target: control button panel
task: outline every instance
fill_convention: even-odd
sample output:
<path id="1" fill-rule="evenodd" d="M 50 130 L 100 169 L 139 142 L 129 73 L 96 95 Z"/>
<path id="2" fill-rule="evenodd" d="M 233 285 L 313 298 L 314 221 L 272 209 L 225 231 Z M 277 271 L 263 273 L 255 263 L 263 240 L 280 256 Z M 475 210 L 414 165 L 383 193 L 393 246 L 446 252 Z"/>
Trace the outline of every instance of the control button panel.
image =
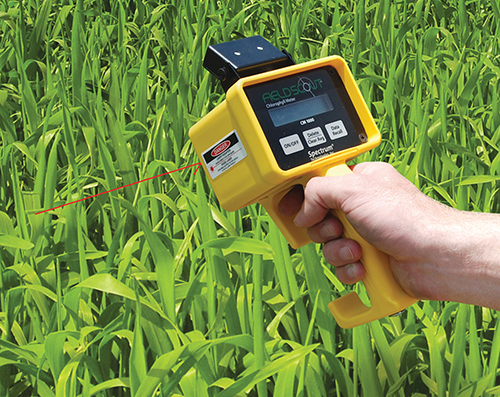
<path id="1" fill-rule="evenodd" d="M 278 166 L 283 170 L 288 170 L 362 144 L 362 138 L 366 136 L 365 129 L 357 113 L 353 103 L 338 72 L 332 66 L 325 66 L 244 87 L 251 106 L 257 118 Z"/>

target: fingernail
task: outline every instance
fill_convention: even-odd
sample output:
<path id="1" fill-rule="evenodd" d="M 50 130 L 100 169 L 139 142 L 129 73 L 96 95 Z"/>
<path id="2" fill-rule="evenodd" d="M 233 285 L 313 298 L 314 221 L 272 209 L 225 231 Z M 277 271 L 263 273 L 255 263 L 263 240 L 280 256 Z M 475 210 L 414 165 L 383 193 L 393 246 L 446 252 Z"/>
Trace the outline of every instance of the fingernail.
<path id="1" fill-rule="evenodd" d="M 300 214 L 296 216 L 294 220 L 294 224 L 298 227 L 302 227 L 301 221 L 301 217 Z"/>
<path id="2" fill-rule="evenodd" d="M 352 279 L 356 279 L 357 276 L 355 266 L 354 264 L 349 264 L 351 265 L 347 265 L 347 275 Z"/>
<path id="3" fill-rule="evenodd" d="M 348 246 L 346 245 L 344 245 L 339 251 L 339 255 L 341 259 L 346 261 L 350 261 L 354 260 L 354 256 L 352 252 Z"/>
<path id="4" fill-rule="evenodd" d="M 319 231 L 322 236 L 326 238 L 333 237 L 334 237 L 335 233 L 335 231 L 331 224 L 330 223 L 325 221 L 321 227 L 320 227 Z"/>

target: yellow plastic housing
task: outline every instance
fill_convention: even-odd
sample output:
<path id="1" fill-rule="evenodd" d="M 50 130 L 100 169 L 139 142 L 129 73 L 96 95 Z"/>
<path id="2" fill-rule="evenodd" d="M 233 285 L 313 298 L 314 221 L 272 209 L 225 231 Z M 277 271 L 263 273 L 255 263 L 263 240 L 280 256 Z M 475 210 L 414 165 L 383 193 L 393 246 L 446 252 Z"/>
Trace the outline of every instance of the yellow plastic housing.
<path id="1" fill-rule="evenodd" d="M 247 157 L 213 180 L 209 176 L 211 184 L 223 208 L 229 211 L 233 211 L 257 202 L 262 203 L 266 208 L 292 246 L 297 248 L 310 242 L 305 230 L 294 227 L 292 220 L 281 216 L 277 211 L 277 204 L 293 185 L 300 184 L 304 185 L 312 177 L 325 175 L 327 170 L 334 165 L 341 164 L 377 146 L 382 138 L 361 94 L 347 65 L 343 59 L 337 56 L 333 56 L 240 79 L 227 92 L 226 99 L 189 130 L 189 135 L 196 151 L 201 159 L 201 154 L 232 131 L 236 130 L 247 153 Z M 333 66 L 339 74 L 364 126 L 368 138 L 367 142 L 351 148 L 285 171 L 278 166 L 257 118 L 244 91 L 245 87 L 326 66 Z M 202 161 L 205 172 L 209 175 L 206 164 Z"/>
<path id="2" fill-rule="evenodd" d="M 347 172 L 344 168 L 347 161 L 377 146 L 381 140 L 381 135 L 346 63 L 341 57 L 333 56 L 283 68 L 239 79 L 227 92 L 226 99 L 189 130 L 190 138 L 222 207 L 228 211 L 233 211 L 257 202 L 262 204 L 284 235 L 292 247 L 297 248 L 311 242 L 305 229 L 296 227 L 293 222 L 293 216 L 287 217 L 279 213 L 278 204 L 285 194 L 294 186 L 298 184 L 305 186 L 308 180 L 316 176 L 324 176 L 328 173 Z M 282 170 L 278 165 L 264 133 L 244 90 L 245 87 L 320 68 L 331 66 L 336 69 L 341 78 L 362 123 L 367 137 L 367 141 L 354 147 L 324 157 L 288 170 Z M 334 301 L 329 306 L 340 326 L 347 328 L 396 313 L 416 301 L 403 292 L 390 271 L 387 258 L 381 261 L 376 249 L 363 240 L 357 235 L 351 234 L 363 247 L 368 279 L 364 280 L 372 303 L 371 307 L 365 306 L 356 295 L 347 295 Z M 235 130 L 246 154 L 225 171 L 212 178 L 202 155 L 211 149 L 227 136 Z M 344 216 L 342 220 L 345 230 L 354 230 L 347 221 Z M 376 287 L 379 280 L 382 288 Z M 383 282 L 377 278 L 384 278 Z"/>

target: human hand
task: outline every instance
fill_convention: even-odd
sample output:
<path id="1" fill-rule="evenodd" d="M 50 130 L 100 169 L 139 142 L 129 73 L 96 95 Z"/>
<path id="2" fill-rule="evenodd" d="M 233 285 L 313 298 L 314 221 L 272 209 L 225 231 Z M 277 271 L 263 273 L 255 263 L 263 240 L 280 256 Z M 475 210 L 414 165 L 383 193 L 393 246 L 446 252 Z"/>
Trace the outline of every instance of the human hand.
<path id="1" fill-rule="evenodd" d="M 426 196 L 387 163 L 363 163 L 353 167 L 353 173 L 344 176 L 312 178 L 302 193 L 300 189 L 291 190 L 280 203 L 279 210 L 286 215 L 296 214 L 295 221 L 297 226 L 307 228 L 310 238 L 315 242 L 324 244 L 323 253 L 327 262 L 337 267 L 337 276 L 342 283 L 350 284 L 361 280 L 364 274 L 364 267 L 360 262 L 361 248 L 355 241 L 341 237 L 343 226 L 331 213 L 331 209 L 338 209 L 346 214 L 347 219 L 364 239 L 389 255 L 392 272 L 400 285 L 408 294 L 417 299 L 450 300 L 499 307 L 500 302 L 492 302 L 481 289 L 498 290 L 499 284 L 487 284 L 484 277 L 480 277 L 475 265 L 464 259 L 470 257 L 470 250 L 480 253 L 480 240 L 485 237 L 483 228 L 475 215 L 452 209 Z M 498 216 L 493 220 L 488 218 L 488 227 L 499 227 Z M 500 265 L 494 274 L 499 283 Z"/>

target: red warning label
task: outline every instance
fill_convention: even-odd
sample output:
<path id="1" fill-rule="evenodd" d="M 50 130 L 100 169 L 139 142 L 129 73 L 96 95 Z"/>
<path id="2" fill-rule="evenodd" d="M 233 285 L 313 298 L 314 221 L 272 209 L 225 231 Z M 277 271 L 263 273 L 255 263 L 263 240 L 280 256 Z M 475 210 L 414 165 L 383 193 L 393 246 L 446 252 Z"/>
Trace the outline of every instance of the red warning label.
<path id="1" fill-rule="evenodd" d="M 214 149 L 213 149 L 211 153 L 213 157 L 215 157 L 222 153 L 225 150 L 230 146 L 230 142 L 227 140 L 220 144 Z"/>
<path id="2" fill-rule="evenodd" d="M 202 153 L 202 157 L 208 171 L 212 179 L 216 179 L 215 178 L 229 169 L 247 156 L 245 149 L 235 129 L 233 131 L 216 143 L 209 149 Z"/>

